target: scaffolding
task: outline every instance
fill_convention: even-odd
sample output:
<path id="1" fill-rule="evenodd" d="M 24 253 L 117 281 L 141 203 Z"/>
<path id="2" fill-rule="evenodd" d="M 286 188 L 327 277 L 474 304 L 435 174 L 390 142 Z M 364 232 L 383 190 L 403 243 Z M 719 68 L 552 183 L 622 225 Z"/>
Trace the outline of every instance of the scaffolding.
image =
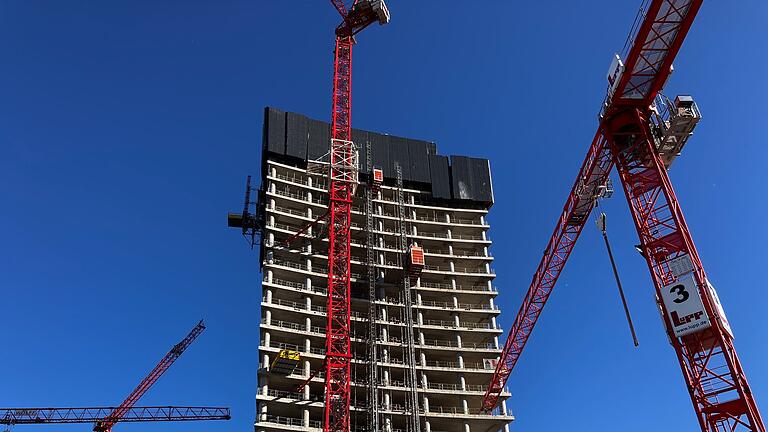
<path id="1" fill-rule="evenodd" d="M 367 256 L 366 260 L 367 270 L 369 305 L 369 311 L 368 318 L 369 322 L 367 343 L 368 369 L 367 385 L 368 397 L 367 403 L 368 423 L 369 431 L 379 432 L 378 371 L 378 362 L 377 343 L 378 337 L 377 320 L 378 314 L 376 304 L 376 274 L 375 241 L 373 207 L 374 182 L 371 177 L 365 194 L 366 200 L 366 231 L 367 237 L 366 250 Z M 366 166 L 369 173 L 373 172 L 371 157 L 371 143 L 366 142 Z"/>
<path id="2" fill-rule="evenodd" d="M 400 263 L 403 270 L 403 302 L 406 327 L 404 341 L 406 349 L 405 355 L 407 370 L 406 384 L 409 388 L 406 405 L 409 410 L 408 421 L 408 432 L 420 432 L 418 393 L 418 384 L 416 370 L 414 331 L 412 304 L 413 302 L 411 289 L 410 272 L 406 269 L 407 263 L 408 249 L 406 219 L 403 185 L 402 167 L 396 163 L 397 195 L 399 226 L 399 237 Z"/>

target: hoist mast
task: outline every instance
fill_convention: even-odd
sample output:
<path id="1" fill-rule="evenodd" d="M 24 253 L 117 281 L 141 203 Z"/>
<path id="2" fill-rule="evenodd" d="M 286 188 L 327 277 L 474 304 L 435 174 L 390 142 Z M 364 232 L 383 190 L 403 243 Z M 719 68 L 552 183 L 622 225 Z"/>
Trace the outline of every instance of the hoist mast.
<path id="1" fill-rule="evenodd" d="M 644 2 L 629 39 L 632 43 L 625 57 L 616 56 L 610 69 L 608 94 L 601 112 L 599 126 L 518 314 L 514 322 L 483 402 L 483 409 L 489 411 L 497 405 L 500 395 L 595 204 L 600 188 L 605 185 L 612 168 L 616 166 L 640 240 L 640 250 L 647 262 L 655 289 L 657 303 L 686 384 L 701 430 L 706 432 L 747 431 L 765 432 L 765 427 L 733 344 L 733 335 L 716 293 L 704 269 L 673 188 L 667 171 L 700 118 L 698 108 L 690 97 L 679 97 L 670 108 L 673 112 L 663 119 L 657 99 L 672 70 L 672 64 L 702 4 L 702 0 L 649 0 Z"/>

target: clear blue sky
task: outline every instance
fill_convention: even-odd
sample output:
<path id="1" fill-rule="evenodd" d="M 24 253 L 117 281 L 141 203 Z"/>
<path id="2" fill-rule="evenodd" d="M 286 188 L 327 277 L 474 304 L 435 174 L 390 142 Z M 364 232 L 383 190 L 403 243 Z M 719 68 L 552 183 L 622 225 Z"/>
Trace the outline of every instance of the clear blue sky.
<path id="1" fill-rule="evenodd" d="M 254 411 L 260 293 L 257 254 L 249 250 L 238 233 L 226 228 L 225 213 L 240 208 L 245 174 L 258 175 L 263 106 L 270 105 L 324 119 L 330 114 L 332 30 L 339 18 L 326 1 L 109 1 L 0 1 L 0 289 L 2 293 L 0 406 L 68 406 L 118 404 L 155 362 L 203 316 L 210 327 L 141 403 L 229 405 L 235 414 L 229 423 L 120 425 L 125 432 L 251 431 Z M 611 55 L 621 48 L 640 1 L 452 2 L 391 0 L 392 24 L 364 32 L 354 50 L 354 126 L 436 141 L 441 152 L 491 158 L 497 202 L 490 217 L 503 326 L 510 325 L 593 134 Z M 768 407 L 768 371 L 765 367 L 768 295 L 763 287 L 767 237 L 764 228 L 767 147 L 765 143 L 768 6 L 763 0 L 706 1 L 677 61 L 667 93 L 694 93 L 705 118 L 671 173 L 700 252 L 735 330 L 736 343 L 759 403 Z M 593 224 L 588 225 L 510 382 L 514 396 L 510 402 L 519 431 L 696 430 L 696 424 L 676 361 L 663 333 L 645 264 L 633 249 L 637 239 L 622 194 L 606 203 L 610 232 L 642 346 L 633 350 L 605 252 Z M 88 431 L 89 425 L 17 428 L 26 431 Z"/>

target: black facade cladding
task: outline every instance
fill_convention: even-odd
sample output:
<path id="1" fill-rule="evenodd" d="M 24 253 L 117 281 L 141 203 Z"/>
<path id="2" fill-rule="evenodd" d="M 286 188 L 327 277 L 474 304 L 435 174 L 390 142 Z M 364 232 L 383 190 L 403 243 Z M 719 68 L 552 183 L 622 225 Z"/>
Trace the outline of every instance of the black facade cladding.
<path id="1" fill-rule="evenodd" d="M 319 159 L 329 151 L 330 133 L 330 125 L 321 121 L 309 119 L 308 122 L 308 135 L 306 160 L 315 160 Z"/>
<path id="2" fill-rule="evenodd" d="M 366 164 L 366 143 L 371 142 L 372 166 L 383 169 L 385 178 L 392 181 L 395 177 L 394 163 L 399 163 L 403 170 L 404 182 L 431 186 L 432 199 L 443 200 L 462 201 L 471 206 L 481 203 L 484 207 L 493 203 L 493 197 L 489 161 L 485 159 L 456 156 L 447 157 L 437 154 L 436 143 L 382 134 L 358 129 L 352 129 L 352 140 L 358 148 L 360 172 L 368 175 Z M 264 140 L 263 151 L 279 156 L 292 163 L 318 159 L 327 154 L 330 146 L 330 125 L 325 122 L 314 120 L 299 114 L 265 107 Z"/>
<path id="3" fill-rule="evenodd" d="M 428 161 L 430 181 L 429 182 L 432 187 L 432 197 L 439 199 L 452 199 L 451 188 L 451 179 L 449 163 L 449 159 L 447 156 L 437 155 L 428 155 Z"/>
<path id="4" fill-rule="evenodd" d="M 493 198 L 489 159 L 469 158 L 471 170 L 472 178 L 473 195 L 472 199 L 476 201 L 489 202 L 493 202 Z"/>
<path id="5" fill-rule="evenodd" d="M 303 159 L 306 159 L 307 153 L 308 127 L 309 119 L 305 116 L 289 112 L 286 112 L 286 146 L 285 155 Z"/>
<path id="6" fill-rule="evenodd" d="M 410 164 L 410 180 L 423 183 L 430 183 L 429 160 L 429 151 L 428 144 L 431 144 L 423 141 L 408 139 L 407 142 Z"/>
<path id="7" fill-rule="evenodd" d="M 403 179 L 413 180 L 413 176 L 411 172 L 411 165 L 407 139 L 394 136 L 388 136 L 389 140 L 389 149 L 390 159 L 393 169 L 397 164 L 401 167 Z M 396 171 L 393 171 L 393 176 L 396 176 Z"/>
<path id="8" fill-rule="evenodd" d="M 450 161 L 452 184 L 452 195 L 454 199 L 473 199 L 474 192 L 471 165 L 468 157 L 451 155 Z"/>
<path id="9" fill-rule="evenodd" d="M 274 109 L 265 110 L 264 137 L 264 149 L 270 152 L 284 154 L 285 150 L 286 120 L 286 114 L 282 111 Z"/>

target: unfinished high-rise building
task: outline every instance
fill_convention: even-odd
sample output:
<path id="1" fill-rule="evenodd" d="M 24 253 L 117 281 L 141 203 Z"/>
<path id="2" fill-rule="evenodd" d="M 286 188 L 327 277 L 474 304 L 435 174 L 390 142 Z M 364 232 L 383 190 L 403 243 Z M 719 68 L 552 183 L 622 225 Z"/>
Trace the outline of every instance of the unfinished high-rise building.
<path id="1" fill-rule="evenodd" d="M 434 143 L 353 129 L 353 140 L 358 149 L 361 185 L 357 190 L 352 212 L 351 260 L 352 356 L 350 422 L 354 431 L 484 432 L 506 430 L 513 417 L 506 407 L 507 391 L 495 412 L 481 413 L 481 402 L 501 350 L 499 339 L 504 332 L 497 322 L 498 314 L 487 215 L 493 201 L 489 160 L 458 156 L 440 156 Z M 316 431 L 322 429 L 327 288 L 327 228 L 324 221 L 310 225 L 328 209 L 327 155 L 330 139 L 329 124 L 268 107 L 265 111 L 262 159 L 262 174 L 256 216 L 261 225 L 260 259 L 263 273 L 260 329 L 256 432 L 286 430 Z M 423 249 L 423 261 L 409 252 Z"/>

